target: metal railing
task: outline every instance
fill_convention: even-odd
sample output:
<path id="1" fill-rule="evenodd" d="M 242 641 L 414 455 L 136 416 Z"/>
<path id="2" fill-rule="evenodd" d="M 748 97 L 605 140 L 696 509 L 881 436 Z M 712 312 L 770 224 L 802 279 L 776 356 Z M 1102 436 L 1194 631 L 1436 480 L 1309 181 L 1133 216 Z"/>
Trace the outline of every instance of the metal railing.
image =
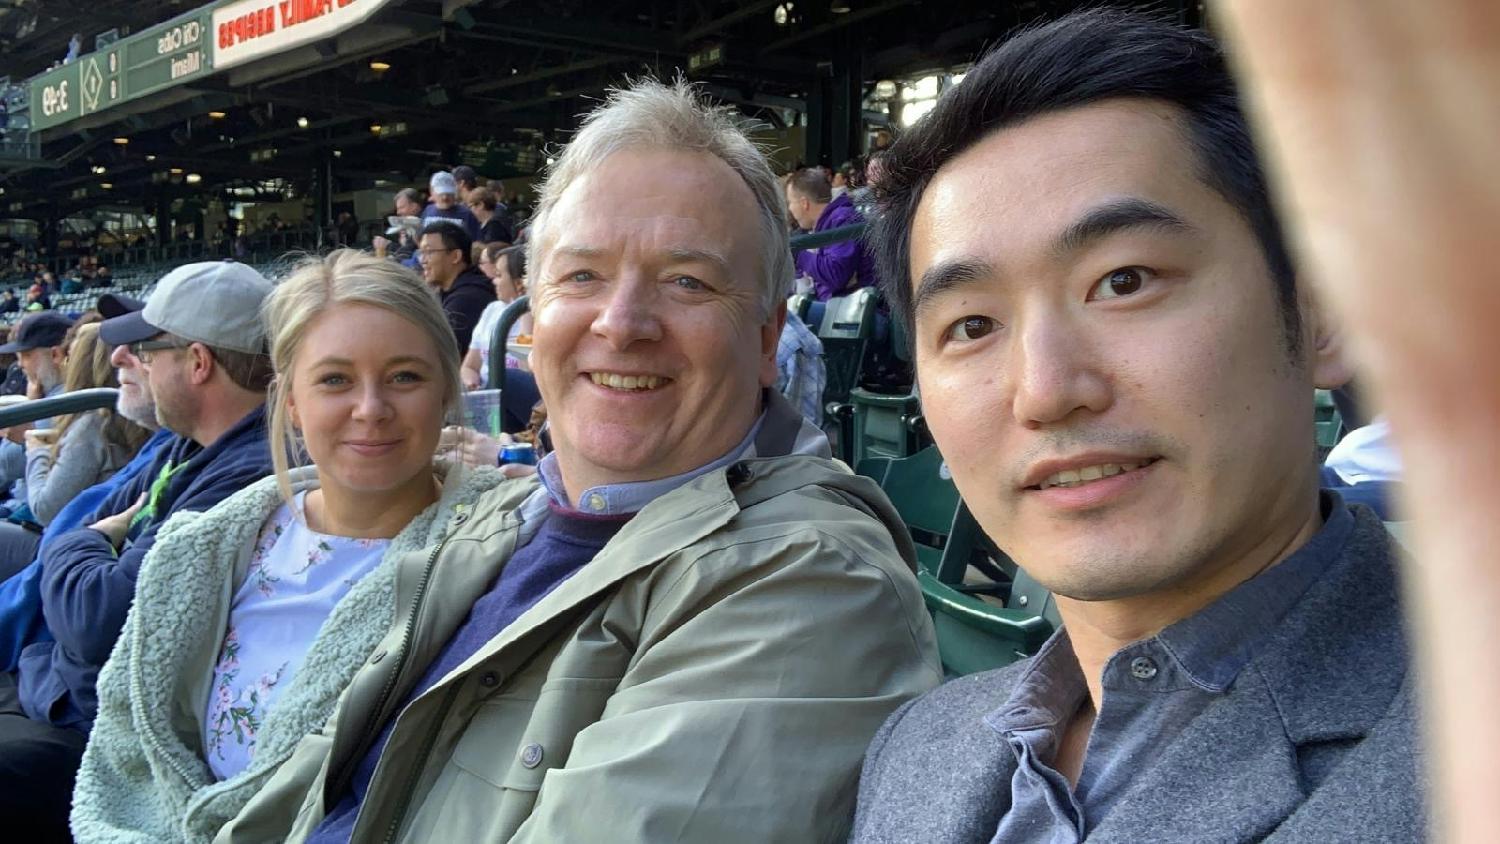
<path id="1" fill-rule="evenodd" d="M 0 408 L 0 429 L 63 415 L 115 407 L 119 391 L 114 388 L 92 388 L 62 394 L 57 396 L 27 401 L 6 407 Z"/>

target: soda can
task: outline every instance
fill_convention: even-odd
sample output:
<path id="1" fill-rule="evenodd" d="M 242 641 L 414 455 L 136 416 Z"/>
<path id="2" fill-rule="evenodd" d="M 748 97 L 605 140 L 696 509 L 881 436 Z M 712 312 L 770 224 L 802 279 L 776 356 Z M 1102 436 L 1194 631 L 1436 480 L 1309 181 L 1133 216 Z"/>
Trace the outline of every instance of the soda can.
<path id="1" fill-rule="evenodd" d="M 529 443 L 510 443 L 504 445 L 501 452 L 499 461 L 502 465 L 511 463 L 527 465 L 537 465 L 536 453 L 533 445 Z"/>

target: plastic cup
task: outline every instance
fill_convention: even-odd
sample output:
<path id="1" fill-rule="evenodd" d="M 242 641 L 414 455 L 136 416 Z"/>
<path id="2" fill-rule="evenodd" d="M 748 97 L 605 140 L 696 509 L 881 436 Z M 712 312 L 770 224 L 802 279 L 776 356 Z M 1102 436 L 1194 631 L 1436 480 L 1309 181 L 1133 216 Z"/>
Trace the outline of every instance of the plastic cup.
<path id="1" fill-rule="evenodd" d="M 488 389 L 471 391 L 464 394 L 465 415 L 469 426 L 472 430 L 497 439 L 502 432 L 501 389 Z"/>

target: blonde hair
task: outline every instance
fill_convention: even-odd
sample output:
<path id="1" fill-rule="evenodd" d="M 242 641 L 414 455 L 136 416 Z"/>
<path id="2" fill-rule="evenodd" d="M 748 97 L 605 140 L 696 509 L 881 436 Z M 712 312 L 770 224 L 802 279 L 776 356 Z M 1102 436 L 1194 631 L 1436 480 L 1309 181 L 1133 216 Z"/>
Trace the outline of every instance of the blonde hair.
<path id="1" fill-rule="evenodd" d="M 698 90 L 681 78 L 669 85 L 653 79 L 644 79 L 610 91 L 604 104 L 586 117 L 576 135 L 557 158 L 541 188 L 528 242 L 528 263 L 534 270 L 540 267 L 540 253 L 556 202 L 573 182 L 600 165 L 610 154 L 631 148 L 658 148 L 709 153 L 726 163 L 749 188 L 758 206 L 762 243 L 762 302 L 768 315 L 788 296 L 794 274 L 788 239 L 784 193 L 763 151 L 747 136 L 745 122 L 727 108 L 711 104 Z"/>
<path id="2" fill-rule="evenodd" d="M 355 304 L 378 307 L 398 315 L 424 331 L 436 346 L 445 387 L 444 411 L 451 417 L 460 406 L 462 390 L 456 339 L 443 310 L 421 277 L 406 267 L 350 249 L 338 249 L 321 258 L 311 257 L 300 262 L 266 299 L 262 309 L 275 376 L 269 395 L 269 432 L 272 460 L 279 487 L 288 503 L 293 497 L 289 473 L 293 465 L 302 465 L 305 452 L 301 439 L 291 424 L 288 400 L 291 394 L 296 357 L 311 323 L 320 315 L 338 305 Z"/>

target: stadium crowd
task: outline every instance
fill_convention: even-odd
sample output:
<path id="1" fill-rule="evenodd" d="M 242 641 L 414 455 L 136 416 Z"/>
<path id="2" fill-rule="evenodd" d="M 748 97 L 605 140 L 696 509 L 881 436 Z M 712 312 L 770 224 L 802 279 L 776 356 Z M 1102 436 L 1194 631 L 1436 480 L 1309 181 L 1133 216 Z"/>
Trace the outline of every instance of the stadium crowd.
<path id="1" fill-rule="evenodd" d="M 957 841 L 1426 840 L 1433 828 L 1413 631 L 1403 614 L 1397 546 L 1385 524 L 1404 473 L 1382 413 L 1323 460 L 1311 438 L 1315 390 L 1343 389 L 1354 376 L 1341 319 L 1298 268 L 1224 50 L 1206 33 L 1099 8 L 1036 25 L 995 47 L 915 127 L 840 168 L 799 167 L 779 177 L 737 121 L 685 83 L 632 82 L 587 116 L 525 210 L 464 165 L 394 194 L 393 212 L 368 240 L 352 213 L 335 220 L 326 254 L 303 258 L 273 283 L 225 228 L 215 241 L 230 260 L 188 262 L 165 273 L 142 300 L 110 290 L 82 315 L 51 307 L 51 297 L 112 285 L 110 268 L 85 255 L 62 280 L 21 251 L 7 265 L 26 291 L 4 290 L 0 311 L 20 314 L 5 343 L 4 407 L 107 387 L 116 404 L 8 427 L 0 453 L 0 825 L 27 841 Z M 967 508 L 996 546 L 1053 595 L 1063 624 L 1034 655 L 997 670 L 947 679 L 904 519 L 878 485 L 832 457 L 821 327 L 865 287 L 880 290 L 865 386 L 919 388 L 922 413 Z"/>

